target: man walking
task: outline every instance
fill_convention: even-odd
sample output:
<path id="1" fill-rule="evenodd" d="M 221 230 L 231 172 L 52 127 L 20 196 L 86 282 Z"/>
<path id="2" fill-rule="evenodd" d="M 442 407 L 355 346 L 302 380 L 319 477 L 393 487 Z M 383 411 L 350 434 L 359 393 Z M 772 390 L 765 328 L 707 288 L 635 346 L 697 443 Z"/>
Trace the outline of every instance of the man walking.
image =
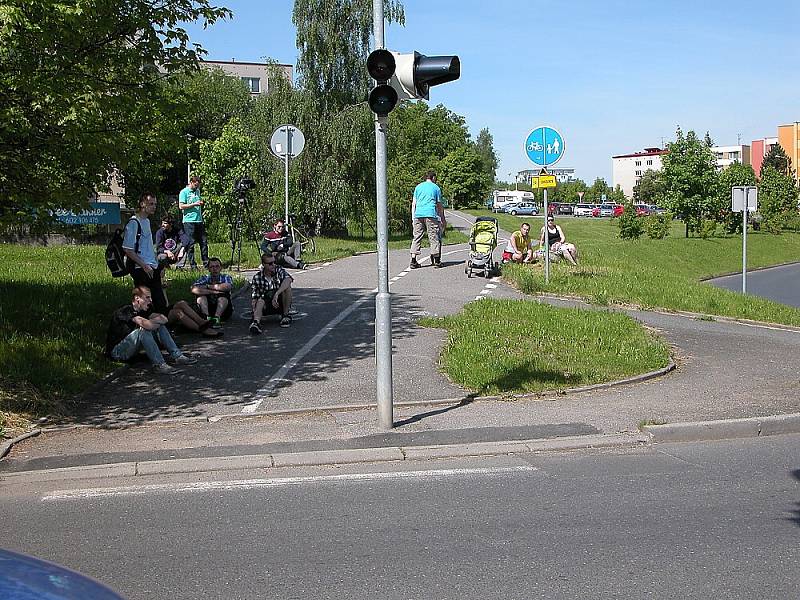
<path id="1" fill-rule="evenodd" d="M 126 225 L 122 244 L 133 281 L 136 286 L 147 286 L 152 293 L 153 305 L 157 313 L 167 314 L 167 300 L 162 287 L 162 278 L 161 273 L 163 266 L 159 265 L 155 252 L 149 217 L 154 213 L 156 206 L 156 198 L 151 192 L 141 194 L 136 212 Z"/>
<path id="2" fill-rule="evenodd" d="M 434 171 L 428 171 L 426 175 L 425 181 L 417 185 L 413 193 L 412 208 L 413 238 L 410 251 L 411 257 L 410 268 L 415 269 L 421 266 L 417 260 L 421 250 L 421 242 L 426 230 L 430 244 L 431 262 L 435 268 L 441 267 L 441 247 L 439 235 L 440 227 L 442 231 L 446 228 L 445 214 L 442 205 L 442 197 L 441 190 L 436 183 L 436 177 Z"/>
<path id="3" fill-rule="evenodd" d="M 193 269 L 197 268 L 194 252 L 196 242 L 200 244 L 202 262 L 204 267 L 207 267 L 208 259 L 208 243 L 202 213 L 203 202 L 199 193 L 200 179 L 196 176 L 192 176 L 188 186 L 179 193 L 179 207 L 183 215 L 183 228 L 188 248 L 186 256 L 187 260 Z"/>

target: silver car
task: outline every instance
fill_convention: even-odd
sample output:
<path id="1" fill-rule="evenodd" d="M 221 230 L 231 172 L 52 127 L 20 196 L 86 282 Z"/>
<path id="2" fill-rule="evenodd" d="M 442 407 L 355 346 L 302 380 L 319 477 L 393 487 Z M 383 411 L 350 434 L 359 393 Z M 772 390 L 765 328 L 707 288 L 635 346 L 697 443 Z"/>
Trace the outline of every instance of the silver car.
<path id="1" fill-rule="evenodd" d="M 577 217 L 583 216 L 587 216 L 592 217 L 592 212 L 595 207 L 591 204 L 577 204 L 575 206 L 573 214 Z"/>

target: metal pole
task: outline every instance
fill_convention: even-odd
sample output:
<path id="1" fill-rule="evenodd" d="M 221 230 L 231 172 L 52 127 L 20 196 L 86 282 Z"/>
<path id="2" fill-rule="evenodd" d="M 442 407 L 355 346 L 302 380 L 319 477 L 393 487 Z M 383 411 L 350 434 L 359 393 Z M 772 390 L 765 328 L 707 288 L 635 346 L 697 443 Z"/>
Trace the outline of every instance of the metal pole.
<path id="1" fill-rule="evenodd" d="M 287 139 L 287 146 L 285 156 L 285 209 L 284 222 L 287 227 L 289 223 L 289 166 L 290 156 L 292 149 L 292 141 L 291 128 L 286 127 Z"/>
<path id="2" fill-rule="evenodd" d="M 388 211 L 387 188 L 387 140 L 388 118 L 375 116 L 377 237 L 378 281 L 378 291 L 375 303 L 376 376 L 377 408 L 379 424 L 383 429 L 393 429 L 392 351 L 391 322 L 391 299 L 389 291 L 388 262 Z M 373 0 L 373 23 L 376 49 L 384 48 L 384 23 L 383 0 Z"/>
<path id="3" fill-rule="evenodd" d="M 543 196 L 545 219 L 544 227 L 545 231 L 545 284 L 549 286 L 550 268 L 550 254 L 549 250 L 550 246 L 549 239 L 549 233 L 547 224 L 547 220 L 549 215 L 549 207 L 547 193 L 547 188 L 543 188 Z M 545 170 L 547 165 L 546 158 L 547 151 L 546 142 L 545 129 L 543 126 L 542 131 L 543 161 Z"/>
<path id="4" fill-rule="evenodd" d="M 747 238 L 748 204 L 748 189 L 745 187 L 744 194 L 744 202 L 745 204 L 743 212 L 743 240 L 742 263 L 742 293 L 745 294 L 747 293 L 746 285 L 747 267 L 746 252 L 747 254 Z"/>

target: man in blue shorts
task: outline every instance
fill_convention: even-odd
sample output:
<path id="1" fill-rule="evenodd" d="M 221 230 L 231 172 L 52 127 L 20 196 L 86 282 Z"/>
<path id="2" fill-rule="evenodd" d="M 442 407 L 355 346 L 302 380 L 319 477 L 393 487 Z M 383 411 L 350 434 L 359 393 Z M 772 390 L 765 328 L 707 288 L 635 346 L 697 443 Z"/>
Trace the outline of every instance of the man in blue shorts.
<path id="1" fill-rule="evenodd" d="M 441 190 L 435 182 L 436 178 L 434 171 L 428 171 L 425 181 L 417 185 L 414 191 L 412 205 L 413 238 L 410 251 L 411 257 L 410 268 L 415 269 L 421 266 L 417 260 L 421 250 L 422 239 L 427 230 L 430 247 L 431 262 L 435 268 L 441 267 L 441 247 L 439 235 L 439 230 L 444 231 L 446 224 L 445 216 L 442 204 L 442 197 Z"/>

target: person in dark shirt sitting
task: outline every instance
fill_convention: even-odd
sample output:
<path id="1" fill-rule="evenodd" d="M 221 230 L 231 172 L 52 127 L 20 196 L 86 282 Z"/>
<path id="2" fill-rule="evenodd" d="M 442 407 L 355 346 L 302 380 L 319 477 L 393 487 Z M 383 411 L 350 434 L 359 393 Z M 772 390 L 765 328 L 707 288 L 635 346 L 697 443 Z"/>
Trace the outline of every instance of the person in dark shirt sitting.
<path id="1" fill-rule="evenodd" d="M 287 232 L 283 219 L 278 219 L 273 226 L 273 230 L 268 232 L 264 233 L 264 240 L 261 245 L 262 254 L 266 253 L 270 253 L 274 254 L 278 262 L 292 268 L 305 269 L 306 265 L 301 259 L 301 244 L 294 241 L 291 235 Z"/>
<path id="2" fill-rule="evenodd" d="M 156 257 L 160 265 L 175 265 L 177 269 L 184 261 L 186 249 L 186 241 L 185 236 L 181 230 L 177 229 L 172 221 L 169 217 L 164 217 L 161 222 L 161 227 L 156 231 L 154 243 L 155 245 Z"/>
<path id="3" fill-rule="evenodd" d="M 152 297 L 150 289 L 145 286 L 137 286 L 132 291 L 132 303 L 121 307 L 113 313 L 106 339 L 106 354 L 114 360 L 128 361 L 143 349 L 157 373 L 172 374 L 180 371 L 166 363 L 158 344 L 168 351 L 170 363 L 179 364 L 193 364 L 197 360 L 182 353 L 173 340 L 166 326 L 168 320 L 165 316 L 151 311 Z"/>

